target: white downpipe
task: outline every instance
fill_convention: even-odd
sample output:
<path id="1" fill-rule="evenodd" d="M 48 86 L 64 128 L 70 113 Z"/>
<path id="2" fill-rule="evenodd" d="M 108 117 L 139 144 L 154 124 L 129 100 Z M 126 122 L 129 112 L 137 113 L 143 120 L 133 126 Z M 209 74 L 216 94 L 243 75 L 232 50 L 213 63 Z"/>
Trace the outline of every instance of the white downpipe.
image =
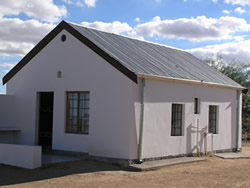
<path id="1" fill-rule="evenodd" d="M 212 132 L 211 137 L 211 155 L 213 155 L 213 146 L 214 140 L 213 142 L 214 138 L 214 134 Z"/>
<path id="2" fill-rule="evenodd" d="M 242 122 L 242 92 L 239 90 L 237 90 L 237 122 L 236 126 L 237 126 L 236 130 L 237 128 L 236 132 L 237 130 L 236 135 L 236 146 L 237 152 L 240 152 L 241 150 L 241 128 L 242 124 L 241 126 Z"/>
<path id="3" fill-rule="evenodd" d="M 138 154 L 138 159 L 140 163 L 144 162 L 142 160 L 142 152 L 143 136 L 143 124 L 144 120 L 143 122 L 144 118 L 144 92 L 145 82 L 145 78 L 140 79 L 142 80 L 141 87 L 141 101 L 140 116 L 140 123 L 139 138 Z"/>
<path id="4" fill-rule="evenodd" d="M 197 132 L 196 139 L 196 144 L 197 156 L 200 156 L 200 152 L 199 141 L 199 118 L 197 118 L 197 129 L 196 134 Z"/>

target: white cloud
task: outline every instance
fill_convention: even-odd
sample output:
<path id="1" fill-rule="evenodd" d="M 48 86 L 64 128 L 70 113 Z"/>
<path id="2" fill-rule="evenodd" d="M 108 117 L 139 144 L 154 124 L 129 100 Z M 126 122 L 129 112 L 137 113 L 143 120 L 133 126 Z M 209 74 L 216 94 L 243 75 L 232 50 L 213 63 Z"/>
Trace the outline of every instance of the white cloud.
<path id="1" fill-rule="evenodd" d="M 116 34 L 122 33 L 126 33 L 132 31 L 132 29 L 128 24 L 124 22 L 125 23 L 122 23 L 118 21 L 116 21 L 109 23 L 97 21 L 96 21 L 92 23 L 88 22 L 82 22 L 81 25 L 94 28 L 105 31 L 113 33 L 118 33 Z"/>
<path id="2" fill-rule="evenodd" d="M 33 17 L 41 20 L 53 23 L 59 21 L 61 17 L 63 17 L 67 15 L 67 10 L 65 6 L 58 6 L 53 3 L 53 0 L 21 0 L 23 1 L 17 0 L 4 0 L 0 1 L 0 18 L 6 15 L 20 15 L 18 14 L 22 13 L 26 14 L 29 17 Z"/>
<path id="3" fill-rule="evenodd" d="M 240 7 L 237 7 L 237 9 L 236 7 L 234 11 L 240 14 L 242 14 L 246 12 L 245 10 Z"/>
<path id="4" fill-rule="evenodd" d="M 136 22 L 140 22 L 140 18 L 138 17 L 136 18 L 135 19 Z"/>
<path id="5" fill-rule="evenodd" d="M 219 1 L 217 0 L 212 0 L 213 3 L 217 3 Z"/>
<path id="6" fill-rule="evenodd" d="M 227 14 L 229 14 L 233 11 L 227 10 L 223 10 L 222 13 Z"/>
<path id="7" fill-rule="evenodd" d="M 164 38 L 184 39 L 198 42 L 212 40 L 220 40 L 231 39 L 233 38 L 232 34 L 239 32 L 247 32 L 250 30 L 250 26 L 244 19 L 240 18 L 226 16 L 218 18 L 208 18 L 204 16 L 197 16 L 199 17 L 189 19 L 185 18 L 181 18 L 174 20 L 161 20 L 160 17 L 155 17 L 150 21 L 145 23 L 139 24 L 135 27 L 135 31 L 138 36 L 143 36 L 154 37 L 158 36 Z"/>
<path id="8" fill-rule="evenodd" d="M 7 67 L 11 69 L 12 68 L 16 65 L 15 64 L 7 63 L 0 63 L 0 67 Z"/>
<path id="9" fill-rule="evenodd" d="M 1 67 L 5 68 L 1 71 L 5 73 L 6 73 L 15 66 L 15 64 L 9 63 L 3 62 L 5 63 L 0 63 L 0 67 Z"/>
<path id="10" fill-rule="evenodd" d="M 85 4 L 89 7 L 95 7 L 96 3 L 96 0 L 84 0 Z"/>
<path id="11" fill-rule="evenodd" d="M 16 41 L 36 43 L 37 42 L 44 36 L 53 28 L 56 26 L 54 24 L 42 23 L 38 21 L 33 19 L 31 20 L 24 21 L 18 18 L 1 18 L 0 21 L 0 29 L 1 27 L 0 34 L 0 41 L 11 41 L 18 42 Z"/>
<path id="12" fill-rule="evenodd" d="M 78 7 L 84 7 L 84 5 L 87 5 L 89 7 L 95 7 L 96 3 L 96 0 L 62 0 L 63 2 L 69 5 L 74 5 Z"/>
<path id="13" fill-rule="evenodd" d="M 250 5 L 250 0 L 224 0 L 224 3 L 235 5 L 248 6 Z"/>
<path id="14" fill-rule="evenodd" d="M 187 1 L 188 0 L 184 0 L 185 4 Z"/>
<path id="15" fill-rule="evenodd" d="M 34 46 L 32 43 L 20 42 L 11 42 L 7 41 L 7 42 L 0 41 L 0 56 L 23 56 L 27 54 Z"/>
<path id="16" fill-rule="evenodd" d="M 61 1 L 69 5 L 74 4 L 72 0 L 63 0 Z"/>
<path id="17" fill-rule="evenodd" d="M 160 3 L 162 1 L 160 0 L 155 0 L 156 3 Z"/>
<path id="18" fill-rule="evenodd" d="M 211 45 L 199 48 L 196 48 L 188 50 L 187 51 L 202 59 L 215 59 L 219 57 L 221 57 L 227 61 L 230 62 L 233 60 L 236 61 L 249 64 L 250 62 L 250 40 L 246 40 L 242 41 L 239 41 L 221 44 L 215 45 Z"/>
<path id="19" fill-rule="evenodd" d="M 0 56 L 22 56 L 26 54 L 34 45 L 36 43 L 41 40 L 41 38 L 45 36 L 55 25 L 51 24 L 43 23 L 41 23 L 36 20 L 30 20 L 24 21 L 17 18 L 1 18 L 0 21 Z"/>

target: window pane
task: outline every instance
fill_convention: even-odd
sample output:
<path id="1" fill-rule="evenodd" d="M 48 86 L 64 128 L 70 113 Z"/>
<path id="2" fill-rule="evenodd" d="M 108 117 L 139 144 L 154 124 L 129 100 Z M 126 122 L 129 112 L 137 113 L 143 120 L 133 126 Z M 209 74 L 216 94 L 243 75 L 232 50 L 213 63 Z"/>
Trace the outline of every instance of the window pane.
<path id="1" fill-rule="evenodd" d="M 68 93 L 68 99 L 72 99 L 73 97 L 72 98 L 72 93 Z"/>
<path id="2" fill-rule="evenodd" d="M 77 119 L 75 118 L 69 118 L 68 127 L 68 132 L 73 132 L 73 133 L 77 132 Z"/>
<path id="3" fill-rule="evenodd" d="M 78 107 L 78 103 L 77 105 L 78 101 L 77 100 L 73 100 L 73 108 L 77 108 Z"/>
<path id="4" fill-rule="evenodd" d="M 85 99 L 87 100 L 91 99 L 89 97 L 89 93 L 85 93 Z"/>
<path id="5" fill-rule="evenodd" d="M 71 108 L 69 111 L 69 116 L 72 117 L 73 115 L 73 110 Z"/>
<path id="6" fill-rule="evenodd" d="M 78 110 L 76 109 L 72 109 L 73 115 L 71 116 L 77 117 Z"/>
<path id="7" fill-rule="evenodd" d="M 71 108 L 72 108 L 73 104 L 72 100 L 69 100 L 68 103 L 68 107 Z"/>
<path id="8" fill-rule="evenodd" d="M 86 93 L 80 93 L 80 99 L 82 99 L 83 101 L 85 94 Z"/>
<path id="9" fill-rule="evenodd" d="M 199 109 L 199 107 L 200 103 L 198 98 L 195 98 L 194 101 L 194 113 L 196 114 L 200 114 Z"/>
<path id="10" fill-rule="evenodd" d="M 217 106 L 211 105 L 209 107 L 209 133 L 211 133 L 216 134 L 217 120 Z"/>
<path id="11" fill-rule="evenodd" d="M 89 118 L 88 120 L 89 114 L 89 93 L 81 92 L 68 92 L 67 95 L 67 108 L 66 127 L 66 131 L 69 133 L 79 133 L 88 134 L 89 124 Z"/>
<path id="12" fill-rule="evenodd" d="M 80 100 L 79 103 L 80 101 L 80 108 L 84 108 L 84 100 Z"/>
<path id="13" fill-rule="evenodd" d="M 85 118 L 89 117 L 89 111 L 90 110 L 86 109 L 84 111 L 84 116 Z"/>
<path id="14" fill-rule="evenodd" d="M 176 129 L 175 131 L 175 135 L 178 136 L 180 136 L 180 132 L 181 134 L 180 129 Z"/>
<path id="15" fill-rule="evenodd" d="M 84 109 L 80 109 L 80 118 L 83 118 L 84 116 Z"/>
<path id="16" fill-rule="evenodd" d="M 182 134 L 182 104 L 172 104 L 172 118 L 171 123 L 172 121 L 171 132 L 171 136 L 181 136 Z"/>
<path id="17" fill-rule="evenodd" d="M 85 101 L 85 103 L 83 104 L 85 104 L 84 108 L 89 108 L 89 101 Z"/>
<path id="18" fill-rule="evenodd" d="M 78 93 L 73 93 L 72 96 L 73 94 L 73 99 L 78 99 Z"/>

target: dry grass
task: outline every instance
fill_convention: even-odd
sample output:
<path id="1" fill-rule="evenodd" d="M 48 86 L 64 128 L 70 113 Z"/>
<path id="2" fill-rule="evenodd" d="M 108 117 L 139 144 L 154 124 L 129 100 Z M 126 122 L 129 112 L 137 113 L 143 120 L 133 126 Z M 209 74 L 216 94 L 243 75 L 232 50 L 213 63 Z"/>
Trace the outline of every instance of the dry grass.
<path id="1" fill-rule="evenodd" d="M 36 170 L 28 170 L 0 165 L 0 185 L 7 185 L 11 187 L 98 187 L 157 187 L 250 187 L 250 159 L 229 159 L 225 160 L 215 157 L 207 157 L 207 161 L 203 162 L 184 164 L 162 168 L 158 170 L 142 172 L 133 172 L 127 171 L 116 166 L 90 161 L 79 161 L 59 164 Z M 250 154 L 250 143 L 244 143 L 243 152 Z"/>

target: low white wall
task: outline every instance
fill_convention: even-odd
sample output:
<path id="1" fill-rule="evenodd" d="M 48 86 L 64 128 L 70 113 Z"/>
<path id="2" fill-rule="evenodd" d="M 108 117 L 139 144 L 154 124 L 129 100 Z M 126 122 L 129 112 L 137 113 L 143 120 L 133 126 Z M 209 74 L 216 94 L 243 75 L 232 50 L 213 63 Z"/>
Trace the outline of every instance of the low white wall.
<path id="1" fill-rule="evenodd" d="M 41 167 L 41 155 L 42 153 L 41 146 L 31 146 L 23 145 L 5 144 L 0 144 L 0 163 L 3 164 L 15 166 L 24 168 L 33 169 Z"/>
<path id="2" fill-rule="evenodd" d="M 18 143 L 18 139 L 19 133 L 18 131 L 15 131 L 19 129 L 17 124 L 16 122 L 17 118 L 16 107 L 16 96 L 12 95 L 8 95 L 0 94 L 0 143 L 14 144 Z M 14 129 L 15 129 L 14 131 L 13 130 Z"/>
<path id="3" fill-rule="evenodd" d="M 0 94 L 0 127 L 8 127 L 8 126 L 12 127 L 16 127 L 16 108 L 15 104 L 16 96 L 12 95 L 4 95 Z"/>

